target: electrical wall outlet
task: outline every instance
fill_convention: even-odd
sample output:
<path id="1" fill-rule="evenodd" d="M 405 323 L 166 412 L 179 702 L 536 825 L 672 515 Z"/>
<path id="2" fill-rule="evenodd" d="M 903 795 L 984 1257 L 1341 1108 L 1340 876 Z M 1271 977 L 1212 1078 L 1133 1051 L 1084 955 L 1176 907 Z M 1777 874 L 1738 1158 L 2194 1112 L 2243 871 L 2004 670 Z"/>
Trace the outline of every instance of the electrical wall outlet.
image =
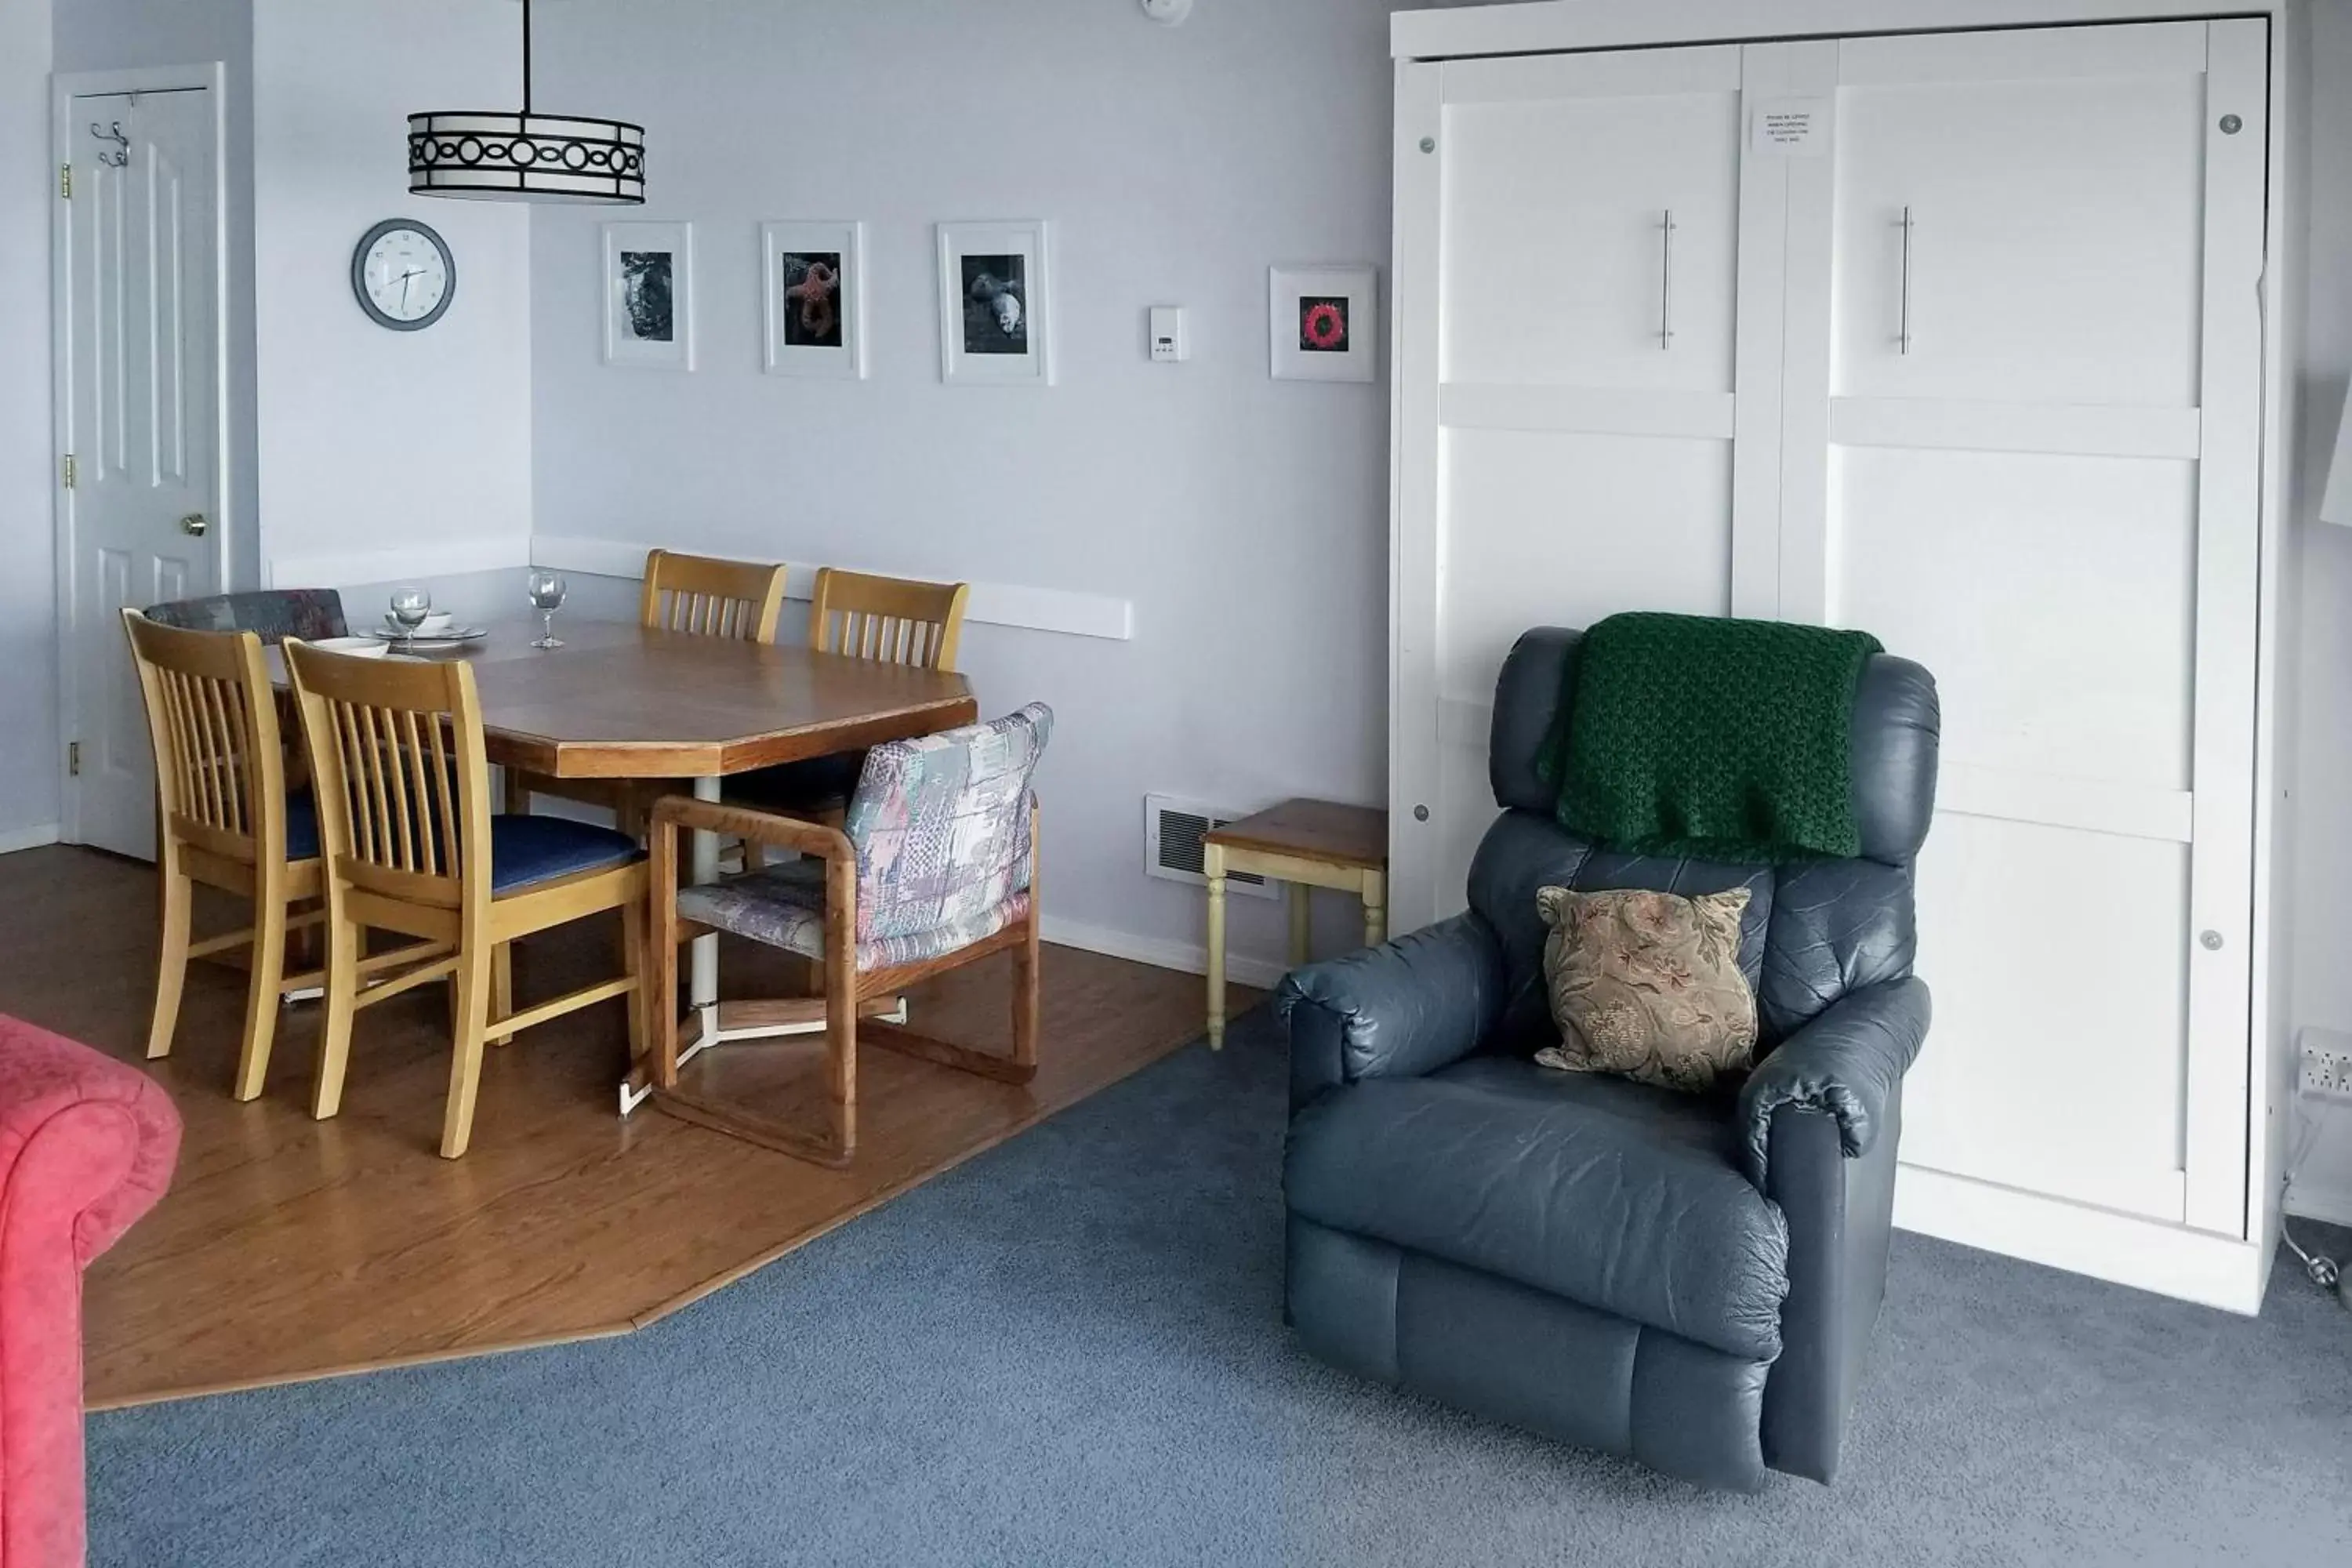
<path id="1" fill-rule="evenodd" d="M 2299 1033 L 2301 1065 L 2297 1092 L 2306 1098 L 2352 1101 L 2352 1036 L 2318 1028 L 2305 1028 Z"/>

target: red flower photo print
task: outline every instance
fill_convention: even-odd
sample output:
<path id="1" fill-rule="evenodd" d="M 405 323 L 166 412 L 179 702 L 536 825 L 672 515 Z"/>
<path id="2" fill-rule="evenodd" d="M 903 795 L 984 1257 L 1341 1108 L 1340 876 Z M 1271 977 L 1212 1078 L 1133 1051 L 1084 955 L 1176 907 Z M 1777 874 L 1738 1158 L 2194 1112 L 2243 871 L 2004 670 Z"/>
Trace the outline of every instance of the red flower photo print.
<path id="1" fill-rule="evenodd" d="M 1322 353 L 1346 353 L 1349 349 L 1349 300 L 1344 296 L 1302 296 L 1298 301 L 1298 340 L 1301 352 Z"/>

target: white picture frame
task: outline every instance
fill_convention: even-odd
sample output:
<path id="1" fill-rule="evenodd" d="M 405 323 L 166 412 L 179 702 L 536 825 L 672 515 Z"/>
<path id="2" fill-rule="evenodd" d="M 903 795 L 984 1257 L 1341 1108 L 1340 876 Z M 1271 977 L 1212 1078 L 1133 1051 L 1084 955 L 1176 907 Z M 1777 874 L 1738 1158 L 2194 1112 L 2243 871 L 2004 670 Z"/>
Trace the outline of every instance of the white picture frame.
<path id="1" fill-rule="evenodd" d="M 613 222 L 602 226 L 602 291 L 604 363 L 614 367 L 690 372 L 695 368 L 693 227 L 689 222 Z M 653 297 L 657 281 L 666 298 Z"/>
<path id="2" fill-rule="evenodd" d="M 1269 322 L 1272 374 L 1276 379 L 1368 384 L 1377 379 L 1381 335 L 1379 269 L 1371 265 L 1277 265 L 1269 271 Z"/>
<path id="3" fill-rule="evenodd" d="M 852 220 L 774 221 L 761 225 L 763 363 L 766 374 L 790 376 L 864 380 L 867 374 L 866 334 L 865 225 Z"/>
<path id="4" fill-rule="evenodd" d="M 940 321 L 942 378 L 950 385 L 1051 386 L 1055 376 L 1049 223 L 1043 220 L 941 223 L 938 226 Z"/>

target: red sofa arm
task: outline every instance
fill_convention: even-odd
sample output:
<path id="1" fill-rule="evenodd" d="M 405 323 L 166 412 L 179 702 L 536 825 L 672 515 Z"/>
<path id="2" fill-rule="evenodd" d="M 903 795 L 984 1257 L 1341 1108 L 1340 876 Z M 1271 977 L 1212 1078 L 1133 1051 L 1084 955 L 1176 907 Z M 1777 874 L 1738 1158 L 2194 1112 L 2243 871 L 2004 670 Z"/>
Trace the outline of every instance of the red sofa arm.
<path id="1" fill-rule="evenodd" d="M 164 1091 L 139 1070 L 53 1034 L 0 1016 L 0 1568 L 81 1568 L 86 1546 L 82 1431 L 81 1270 L 159 1199 L 168 1184 L 180 1142 L 181 1121 Z"/>

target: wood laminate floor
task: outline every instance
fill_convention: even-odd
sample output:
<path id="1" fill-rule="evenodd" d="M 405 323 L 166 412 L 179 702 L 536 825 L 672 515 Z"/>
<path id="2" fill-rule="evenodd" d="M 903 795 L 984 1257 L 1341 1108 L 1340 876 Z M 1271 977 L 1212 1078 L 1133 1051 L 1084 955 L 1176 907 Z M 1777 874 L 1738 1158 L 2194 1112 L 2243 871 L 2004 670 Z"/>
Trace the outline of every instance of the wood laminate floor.
<path id="1" fill-rule="evenodd" d="M 282 1021 L 265 1097 L 240 1106 L 227 1093 L 243 1006 L 243 975 L 201 963 L 192 970 L 173 1057 L 148 1066 L 178 1103 L 187 1133 L 171 1193 L 86 1279 L 88 1401 L 98 1408 L 628 1331 L 667 1314 L 851 1217 L 1161 1058 L 1202 1032 L 1202 983 L 1193 977 L 1050 945 L 1045 954 L 1041 1072 L 1029 1087 L 1010 1087 L 873 1049 L 861 1053 L 861 1147 L 852 1169 L 830 1172 L 644 1110 L 625 1123 L 615 1116 L 614 1084 L 626 1049 L 619 1002 L 555 1022 L 490 1055 L 471 1154 L 453 1163 L 435 1155 L 449 1052 L 443 988 L 425 987 L 361 1015 L 342 1115 L 321 1124 L 307 1114 L 316 1006 L 295 1006 Z M 154 950 L 154 881 L 150 868 L 87 851 L 53 847 L 0 858 L 0 1009 L 135 1062 L 144 1043 Z M 911 994 L 922 1027 L 948 1038 L 1002 1049 L 1009 1034 L 1010 957 L 928 984 Z M 520 1000 L 552 994 L 614 962 L 618 927 L 593 923 L 525 945 L 517 965 Z M 807 1090 L 817 1067 L 814 1043 L 728 1047 L 718 1069 L 784 1106 Z M 730 946 L 724 971 L 728 994 L 790 994 L 784 963 L 757 949 Z M 226 904 L 198 912 L 199 932 L 243 922 Z"/>

